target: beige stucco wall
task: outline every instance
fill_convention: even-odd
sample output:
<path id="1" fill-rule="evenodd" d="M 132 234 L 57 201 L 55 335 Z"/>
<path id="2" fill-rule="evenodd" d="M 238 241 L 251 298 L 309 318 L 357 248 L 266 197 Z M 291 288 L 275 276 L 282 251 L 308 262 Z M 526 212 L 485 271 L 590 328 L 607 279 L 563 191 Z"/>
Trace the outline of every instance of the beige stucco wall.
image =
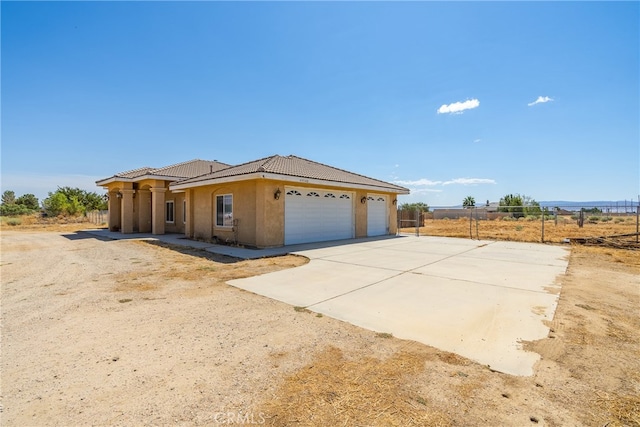
<path id="1" fill-rule="evenodd" d="M 256 182 L 256 241 L 255 246 L 260 247 L 275 247 L 284 245 L 284 209 L 285 191 L 283 182 L 268 180 L 260 180 Z M 274 194 L 279 190 L 279 198 L 275 199 Z"/>
<path id="2" fill-rule="evenodd" d="M 284 245 L 285 187 L 293 186 L 301 188 L 352 191 L 355 195 L 354 205 L 355 211 L 355 237 L 367 237 L 367 204 L 359 201 L 370 193 L 364 190 L 346 189 L 342 187 L 312 185 L 272 180 L 253 180 L 214 186 L 199 187 L 188 190 L 191 223 L 186 230 L 186 236 L 201 240 L 212 240 L 216 238 L 223 241 L 258 247 L 275 247 Z M 233 194 L 233 214 L 238 226 L 231 228 L 215 226 L 215 195 Z M 392 193 L 378 193 L 387 195 L 390 234 L 396 234 L 395 206 L 391 203 L 397 196 Z M 280 198 L 275 200 L 274 193 L 280 189 Z"/>
<path id="3" fill-rule="evenodd" d="M 355 196 L 355 237 L 358 238 L 367 237 L 367 224 L 368 214 L 367 207 L 366 203 L 361 202 L 362 198 L 366 199 L 368 192 L 363 190 L 357 190 Z"/>
<path id="4" fill-rule="evenodd" d="M 194 218 L 190 226 L 192 233 L 189 237 L 201 240 L 211 240 L 216 239 L 226 242 L 233 242 L 256 247 L 256 181 L 242 181 L 240 182 L 211 186 L 198 187 L 190 190 L 190 204 L 192 211 L 190 218 Z M 215 212 L 216 196 L 227 194 L 233 195 L 233 211 L 234 227 L 222 227 L 215 225 Z"/>
<path id="5" fill-rule="evenodd" d="M 311 185 L 301 182 L 297 183 L 273 180 L 259 179 L 202 187 L 198 187 L 179 192 L 173 192 L 168 189 L 170 182 L 159 180 L 144 180 L 136 183 L 126 182 L 116 182 L 108 184 L 107 189 L 110 197 L 109 204 L 109 229 L 127 232 L 182 233 L 191 238 L 209 241 L 216 239 L 227 242 L 236 242 L 243 245 L 259 247 L 275 247 L 284 245 L 285 187 L 291 186 L 302 188 L 349 191 L 354 193 L 355 225 L 355 237 L 367 237 L 367 204 L 360 201 L 371 193 L 365 190 L 348 189 L 341 187 Z M 233 217 L 236 222 L 233 227 L 218 227 L 215 223 L 215 199 L 217 195 L 233 194 Z M 397 228 L 396 194 L 377 192 L 387 196 L 388 208 L 389 234 L 396 234 Z M 166 201 L 174 201 L 174 223 L 167 223 L 165 219 Z M 186 224 L 182 213 L 185 199 L 187 204 Z M 273 194 L 280 189 L 280 196 L 277 200 Z"/>

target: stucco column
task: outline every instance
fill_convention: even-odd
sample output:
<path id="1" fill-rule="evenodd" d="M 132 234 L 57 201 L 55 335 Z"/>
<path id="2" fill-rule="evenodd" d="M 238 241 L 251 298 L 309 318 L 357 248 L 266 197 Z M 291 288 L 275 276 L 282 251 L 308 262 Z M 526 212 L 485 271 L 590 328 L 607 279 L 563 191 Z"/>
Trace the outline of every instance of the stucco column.
<path id="1" fill-rule="evenodd" d="M 109 192 L 108 211 L 108 223 L 110 231 L 116 231 L 120 229 L 121 221 L 121 205 L 120 207 L 121 200 L 118 196 L 118 192 L 116 191 Z"/>
<path id="2" fill-rule="evenodd" d="M 152 228 L 152 234 L 165 234 L 165 196 L 166 188 L 151 188 L 152 200 L 151 206 Z"/>
<path id="3" fill-rule="evenodd" d="M 121 218 L 121 232 L 124 234 L 128 234 L 133 233 L 134 218 L 133 217 L 133 196 L 136 190 L 128 189 L 121 190 L 122 195 Z"/>
<path id="4" fill-rule="evenodd" d="M 145 189 L 138 189 L 138 222 L 139 232 L 144 233 L 148 233 L 152 231 L 151 203 L 151 194 L 149 190 Z"/>

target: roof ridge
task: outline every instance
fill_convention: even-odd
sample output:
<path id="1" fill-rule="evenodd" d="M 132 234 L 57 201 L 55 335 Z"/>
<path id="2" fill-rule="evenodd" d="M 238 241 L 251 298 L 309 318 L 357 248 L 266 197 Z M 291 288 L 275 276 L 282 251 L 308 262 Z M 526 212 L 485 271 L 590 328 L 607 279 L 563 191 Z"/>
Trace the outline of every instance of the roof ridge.
<path id="1" fill-rule="evenodd" d="M 358 176 L 364 178 L 369 179 L 385 184 L 390 184 L 384 181 L 351 171 L 322 163 L 294 155 L 289 155 L 288 158 L 294 158 L 305 161 L 321 166 L 326 167 L 343 172 L 349 174 Z"/>
<path id="2" fill-rule="evenodd" d="M 270 166 L 279 158 L 282 158 L 282 156 L 281 156 L 277 154 L 270 156 L 260 160 L 264 160 L 258 168 L 258 171 L 262 172 L 267 171 Z"/>
<path id="3" fill-rule="evenodd" d="M 154 170 L 154 168 L 149 166 L 145 166 L 141 167 L 125 171 L 119 172 L 113 176 L 115 176 L 115 177 L 124 175 L 136 172 L 146 170 L 144 171 Z"/>
<path id="4" fill-rule="evenodd" d="M 271 155 L 273 156 L 269 156 L 255 160 L 250 161 L 236 165 L 230 166 L 233 167 L 239 167 L 251 164 L 257 164 L 261 166 L 263 166 L 270 160 L 277 156 L 278 155 Z"/>
<path id="5" fill-rule="evenodd" d="M 185 161 L 169 165 L 158 168 L 154 168 L 153 171 L 161 170 L 184 165 L 198 161 L 200 161 L 200 159 L 193 159 L 191 160 Z"/>

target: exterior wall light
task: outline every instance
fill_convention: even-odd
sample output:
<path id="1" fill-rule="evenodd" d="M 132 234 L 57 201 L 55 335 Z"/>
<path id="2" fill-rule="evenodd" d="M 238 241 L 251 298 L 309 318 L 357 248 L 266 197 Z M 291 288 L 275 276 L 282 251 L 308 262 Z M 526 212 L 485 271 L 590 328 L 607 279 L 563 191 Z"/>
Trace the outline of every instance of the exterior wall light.
<path id="1" fill-rule="evenodd" d="M 397 203 L 397 199 L 394 199 L 392 203 L 394 204 L 392 205 L 396 205 Z"/>
<path id="2" fill-rule="evenodd" d="M 365 196 L 363 196 L 360 201 L 361 201 L 362 204 L 365 204 L 367 199 L 367 197 Z"/>
<path id="3" fill-rule="evenodd" d="M 277 200 L 279 199 L 281 194 L 281 190 L 278 188 L 274 193 L 274 199 Z"/>

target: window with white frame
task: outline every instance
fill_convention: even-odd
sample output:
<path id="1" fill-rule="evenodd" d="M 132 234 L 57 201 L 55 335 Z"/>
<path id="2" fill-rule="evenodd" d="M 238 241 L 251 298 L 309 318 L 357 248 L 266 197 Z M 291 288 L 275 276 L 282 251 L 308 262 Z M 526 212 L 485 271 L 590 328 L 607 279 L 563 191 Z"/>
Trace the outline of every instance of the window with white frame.
<path id="1" fill-rule="evenodd" d="M 175 205 L 173 200 L 169 201 L 166 201 L 166 204 L 165 219 L 167 223 L 174 223 L 175 209 Z"/>
<path id="2" fill-rule="evenodd" d="M 230 193 L 225 195 L 220 195 L 216 196 L 216 226 L 223 227 L 233 227 L 233 197 Z"/>

